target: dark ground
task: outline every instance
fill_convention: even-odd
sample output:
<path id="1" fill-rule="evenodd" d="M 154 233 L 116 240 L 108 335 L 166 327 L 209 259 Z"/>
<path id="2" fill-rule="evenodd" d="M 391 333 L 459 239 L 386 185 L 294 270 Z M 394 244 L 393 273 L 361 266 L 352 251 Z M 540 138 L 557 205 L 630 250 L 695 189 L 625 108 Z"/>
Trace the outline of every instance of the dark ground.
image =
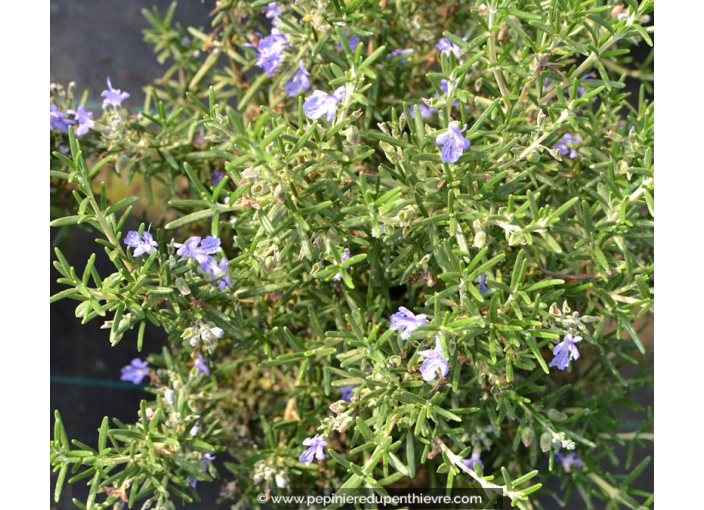
<path id="1" fill-rule="evenodd" d="M 77 82 L 77 94 L 88 88 L 90 103 L 101 103 L 100 92 L 106 88 L 106 77 L 110 76 L 114 87 L 130 93 L 132 97 L 123 104 L 129 107 L 141 106 L 144 99 L 142 88 L 164 73 L 167 67 L 157 62 L 150 46 L 143 42 L 141 30 L 149 26 L 141 13 L 142 8 L 156 5 L 163 14 L 171 3 L 167 0 L 56 0 L 51 2 L 51 62 L 50 81 L 65 85 L 72 80 Z M 150 399 L 151 395 L 129 383 L 119 382 L 120 369 L 140 354 L 136 352 L 136 332 L 124 336 L 119 348 L 110 348 L 107 330 L 101 330 L 98 319 L 82 326 L 74 313 L 76 302 L 64 300 L 51 305 L 51 429 L 53 435 L 53 413 L 56 408 L 62 413 L 68 436 L 93 446 L 97 445 L 97 431 L 104 416 L 114 417 L 127 422 L 135 421 L 140 399 Z M 60 246 L 69 261 L 80 268 L 94 250 L 99 257 L 95 267 L 105 275 L 111 266 L 103 252 L 93 243 L 94 233 L 75 234 L 70 241 L 64 239 Z M 181 1 L 174 17 L 185 26 L 209 27 L 208 12 L 214 7 L 214 1 Z M 84 502 L 87 489 L 84 483 L 65 484 L 60 504 L 53 503 L 54 472 L 51 481 L 52 509 L 75 509 L 70 499 L 75 496 Z M 221 482 L 200 485 L 202 502 L 184 507 L 191 509 L 225 509 L 227 505 L 215 505 Z M 149 353 L 159 352 L 164 344 L 163 333 L 148 325 L 141 357 Z M 650 490 L 654 487 L 654 470 L 648 469 L 638 477 L 637 489 Z M 644 406 L 653 406 L 653 390 L 641 390 L 635 399 Z M 578 493 L 573 493 L 566 508 L 577 510 L 584 508 Z M 52 273 L 51 294 L 63 290 L 64 286 L 55 283 L 57 272 Z M 653 345 L 652 328 L 643 340 L 650 349 Z M 629 411 L 628 418 L 637 422 L 643 415 Z M 654 455 L 651 442 L 640 456 Z M 553 500 L 544 503 L 548 510 L 560 508 Z M 221 475 L 227 475 L 218 458 L 217 464 Z M 617 450 L 619 459 L 625 459 L 625 449 Z M 653 366 L 652 350 L 647 362 Z M 547 485 L 559 493 L 559 486 Z"/>

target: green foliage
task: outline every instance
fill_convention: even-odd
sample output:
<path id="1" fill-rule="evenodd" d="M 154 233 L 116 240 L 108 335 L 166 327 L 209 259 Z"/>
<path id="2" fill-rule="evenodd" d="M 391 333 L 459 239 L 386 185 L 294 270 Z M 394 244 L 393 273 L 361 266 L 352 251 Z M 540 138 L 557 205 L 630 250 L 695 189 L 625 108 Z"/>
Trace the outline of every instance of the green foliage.
<path id="1" fill-rule="evenodd" d="M 86 322 L 101 316 L 113 346 L 136 327 L 140 351 L 147 320 L 166 331 L 170 346 L 150 356 L 153 401 L 143 401 L 138 424 L 102 421 L 98 451 L 67 438 L 57 410 L 50 462 L 59 473 L 55 496 L 58 502 L 63 483 L 87 480 L 91 491 L 85 508 L 132 507 L 145 501 L 157 508 L 173 508 L 172 498 L 199 500 L 186 477 L 207 482 L 217 475 L 211 464 L 198 462 L 208 452 L 225 452 L 236 461 L 226 463 L 241 505 L 254 506 L 261 490 L 284 492 L 281 479 L 293 487 L 373 487 L 377 492 L 415 480 L 418 486 L 500 488 L 518 509 L 538 508 L 549 476 L 561 476 L 566 499 L 575 488 L 589 507 L 648 507 L 653 498 L 629 488 L 651 459 L 632 466 L 633 445 L 652 438 L 652 416 L 635 427 L 619 417 L 634 390 L 653 383 L 647 372 L 626 379 L 622 365 L 642 363 L 645 349 L 634 321 L 653 310 L 654 282 L 654 105 L 644 97 L 652 87 L 647 66 L 634 63 L 627 52 L 640 40 L 652 45 L 652 28 L 642 25 L 654 2 L 489 1 L 487 5 L 463 1 L 430 7 L 426 2 L 347 1 L 282 3 L 277 27 L 289 37 L 284 61 L 272 77 L 257 67 L 256 31 L 269 35 L 262 8 L 269 2 L 218 1 L 210 30 L 174 25 L 175 3 L 164 17 L 155 9 L 142 11 L 153 27 L 144 36 L 169 68 L 149 91 L 141 113 L 108 107 L 87 136 L 52 132 L 52 225 L 68 236 L 71 228 L 92 227 L 116 271 L 100 276 L 91 256 L 80 276 L 57 247 L 55 266 L 67 288 L 51 298 L 79 300 L 75 315 Z M 195 259 L 179 256 L 175 244 L 210 235 L 220 239 L 232 286 L 220 285 Z M 138 257 L 125 246 L 126 222 L 136 206 L 150 226 L 158 249 Z M 346 90 L 332 121 L 308 119 L 302 106 L 314 88 L 331 94 L 339 86 Z M 457 120 L 472 144 L 454 164 L 444 162 L 436 138 Z M 425 382 L 419 368 L 437 338 L 449 366 L 448 376 Z M 553 349 L 568 335 L 581 337 L 580 354 L 564 371 L 550 365 Z M 405 340 L 391 328 L 390 316 L 402 306 L 428 319 Z M 326 459 L 307 466 L 298 460 L 304 439 L 318 433 L 327 437 Z M 312 88 L 292 98 L 283 90 L 301 60 L 311 75 Z M 106 181 L 143 182 L 148 204 L 109 190 Z M 627 477 L 609 473 L 602 459 L 619 464 L 612 448 L 628 443 Z M 554 457 L 576 450 L 583 464 L 567 472 Z M 627 77 L 643 80 L 635 107 L 624 88 Z M 210 375 L 199 374 L 192 364 L 196 354 L 213 361 Z M 51 99 L 62 110 L 73 105 L 72 95 L 57 89 Z M 434 48 L 441 35 L 459 48 L 460 56 Z M 357 385 L 350 403 L 339 399 L 340 387 Z M 388 59 L 391 50 L 413 47 L 413 54 Z M 420 105 L 437 108 L 437 114 L 423 119 Z M 580 139 L 559 148 L 565 133 Z M 227 485 L 222 498 L 235 498 L 234 486 Z M 462 463 L 480 453 L 483 465 Z M 353 33 L 363 41 L 353 49 L 349 40 Z M 476 281 L 486 276 L 486 292 Z"/>

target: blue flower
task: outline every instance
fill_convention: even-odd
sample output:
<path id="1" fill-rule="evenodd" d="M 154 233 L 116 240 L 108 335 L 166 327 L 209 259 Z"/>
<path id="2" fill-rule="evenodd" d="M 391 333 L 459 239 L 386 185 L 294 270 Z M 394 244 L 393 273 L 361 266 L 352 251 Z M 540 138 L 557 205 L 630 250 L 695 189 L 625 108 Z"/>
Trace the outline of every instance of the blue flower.
<path id="1" fill-rule="evenodd" d="M 77 136 L 81 136 L 87 133 L 90 129 L 94 129 L 93 112 L 85 112 L 85 105 L 80 105 L 77 111 L 70 111 L 75 115 L 79 125 L 74 131 Z"/>
<path id="2" fill-rule="evenodd" d="M 121 105 L 122 101 L 130 97 L 130 94 L 122 91 L 118 89 L 114 89 L 111 84 L 109 76 L 107 79 L 108 89 L 103 91 L 100 96 L 104 98 L 103 104 L 103 108 L 109 105 L 116 107 Z"/>
<path id="3" fill-rule="evenodd" d="M 203 374 L 206 376 L 210 376 L 210 370 L 207 363 L 205 359 L 202 355 L 198 355 L 194 362 L 194 367 L 197 371 L 196 375 Z"/>
<path id="4" fill-rule="evenodd" d="M 211 183 L 214 187 L 218 185 L 222 180 L 225 174 L 221 171 L 217 169 L 214 169 L 211 173 Z"/>
<path id="5" fill-rule="evenodd" d="M 426 324 L 427 320 L 427 315 L 423 314 L 416 315 L 405 307 L 399 307 L 399 311 L 391 315 L 391 330 L 403 330 L 401 334 L 401 339 L 406 340 L 418 327 Z"/>
<path id="6" fill-rule="evenodd" d="M 310 89 L 311 84 L 308 78 L 310 74 L 306 70 L 302 61 L 299 61 L 299 68 L 291 79 L 285 85 L 284 89 L 291 97 L 295 96 L 299 92 Z"/>
<path id="7" fill-rule="evenodd" d="M 197 484 L 197 480 L 194 478 L 190 476 L 187 476 L 186 479 L 187 482 L 195 489 L 195 488 Z"/>
<path id="8" fill-rule="evenodd" d="M 149 369 L 147 368 L 148 362 L 140 360 L 139 358 L 134 358 L 129 365 L 121 368 L 121 381 L 129 381 L 135 384 L 139 384 L 142 382 L 143 378 L 149 375 Z"/>
<path id="9" fill-rule="evenodd" d="M 437 369 L 440 369 L 443 377 L 447 376 L 449 369 L 449 365 L 448 360 L 444 357 L 439 338 L 436 334 L 436 345 L 434 349 L 419 351 L 418 354 L 426 358 L 420 368 L 423 379 L 427 382 L 433 381 L 437 376 Z"/>
<path id="10" fill-rule="evenodd" d="M 437 109 L 427 106 L 419 102 L 417 106 L 418 106 L 422 119 L 425 119 L 437 112 Z M 415 109 L 411 105 L 410 111 L 410 115 L 413 120 L 415 117 Z"/>
<path id="11" fill-rule="evenodd" d="M 559 370 L 563 370 L 568 366 L 570 361 L 573 360 L 579 359 L 580 354 L 575 344 L 581 341 L 583 338 L 578 336 L 573 338 L 571 334 L 567 334 L 562 342 L 555 346 L 553 350 L 555 357 L 549 365 L 551 367 L 556 365 Z"/>
<path id="12" fill-rule="evenodd" d="M 449 53 L 452 52 L 458 60 L 461 56 L 461 51 L 460 47 L 453 43 L 449 40 L 443 36 L 436 45 L 436 48 L 447 55 L 449 58 Z"/>
<path id="13" fill-rule="evenodd" d="M 577 468 L 582 468 L 583 464 L 576 453 L 572 452 L 565 456 L 564 457 L 559 451 L 555 456 L 555 460 L 561 462 L 563 467 L 564 471 L 570 473 L 573 466 Z"/>
<path id="14" fill-rule="evenodd" d="M 580 138 L 576 137 L 569 133 L 567 133 L 551 147 L 554 149 L 559 149 L 561 154 L 564 156 L 566 155 L 570 158 L 573 159 L 579 155 L 578 151 L 568 146 L 568 143 L 577 143 L 582 142 Z"/>
<path id="15" fill-rule="evenodd" d="M 314 457 L 319 460 L 325 460 L 325 455 L 322 448 L 329 444 L 321 438 L 319 434 L 316 434 L 316 436 L 312 438 L 308 438 L 303 441 L 303 446 L 308 446 L 310 447 L 299 456 L 299 461 L 304 462 L 308 465 L 313 461 Z"/>
<path id="16" fill-rule="evenodd" d="M 278 28 L 273 28 L 270 35 L 260 39 L 256 47 L 259 52 L 257 62 L 257 66 L 264 69 L 269 76 L 273 76 L 277 68 L 283 59 L 283 50 L 289 46 L 288 41 L 288 36 L 280 31 Z"/>
<path id="17" fill-rule="evenodd" d="M 210 452 L 208 452 L 201 457 L 200 461 L 202 465 L 204 472 L 207 472 L 207 466 L 208 462 L 212 462 L 216 457 Z"/>
<path id="18" fill-rule="evenodd" d="M 482 470 L 484 469 L 484 465 L 480 458 L 480 454 L 473 454 L 470 458 L 463 461 L 463 464 L 469 468 L 470 470 L 474 471 L 474 464 L 477 463 L 481 466 Z"/>
<path id="19" fill-rule="evenodd" d="M 140 236 L 137 231 L 129 231 L 124 241 L 126 245 L 133 248 L 133 257 L 139 257 L 145 253 L 150 254 L 154 251 L 158 244 L 153 238 L 149 231 L 145 232 Z"/>
<path id="20" fill-rule="evenodd" d="M 341 262 L 343 262 L 347 261 L 350 257 L 350 250 L 347 248 L 345 248 L 340 258 Z M 337 273 L 332 279 L 335 281 L 339 281 L 343 278 L 341 273 Z M 345 269 L 349 268 L 349 266 L 345 266 Z"/>
<path id="21" fill-rule="evenodd" d="M 461 131 L 458 126 L 458 121 L 451 121 L 447 130 L 436 138 L 436 145 L 443 145 L 441 152 L 443 162 L 450 163 L 455 163 L 461 156 L 464 150 L 470 148 L 470 140 L 462 136 L 461 132 L 467 128 L 466 123 Z"/>
<path id="22" fill-rule="evenodd" d="M 354 34 L 351 37 L 347 38 L 349 31 L 345 29 L 342 33 L 345 38 L 346 39 L 351 50 L 353 52 L 355 51 L 357 46 L 361 43 L 361 39 L 358 35 Z M 341 42 L 336 43 L 336 48 L 341 52 L 344 48 Z"/>
<path id="23" fill-rule="evenodd" d="M 68 126 L 75 124 L 76 120 L 66 119 L 66 112 L 59 111 L 57 105 L 52 103 L 50 106 L 50 130 L 56 128 L 63 132 L 68 132 Z"/>
<path id="24" fill-rule="evenodd" d="M 177 249 L 177 255 L 196 259 L 197 262 L 202 265 L 209 262 L 209 256 L 220 251 L 220 239 L 215 237 L 209 236 L 201 242 L 201 238 L 197 236 L 192 236 L 187 240 L 185 244 L 175 243 L 174 245 Z"/>
<path id="25" fill-rule="evenodd" d="M 312 94 L 306 100 L 303 105 L 303 111 L 309 119 L 315 120 L 325 115 L 328 122 L 334 121 L 337 103 L 345 97 L 345 87 L 340 87 L 332 94 L 328 94 L 320 90 L 314 90 Z"/>
<path id="26" fill-rule="evenodd" d="M 451 87 L 449 82 L 445 79 L 441 79 L 440 83 L 440 87 L 443 93 L 443 94 L 447 95 L 449 93 L 450 89 L 451 88 L 456 88 L 456 84 L 453 83 Z M 452 104 L 453 107 L 457 107 L 460 106 L 460 102 L 456 102 Z M 440 96 L 436 91 L 435 96 L 436 97 L 440 97 Z"/>
<path id="27" fill-rule="evenodd" d="M 349 385 L 347 386 L 343 386 L 339 388 L 340 393 L 342 399 L 348 402 L 350 402 L 354 395 L 353 390 L 359 386 L 357 385 Z"/>
<path id="28" fill-rule="evenodd" d="M 483 273 L 477 277 L 474 281 L 474 282 L 479 284 L 480 286 L 480 293 L 485 293 L 488 289 L 485 282 L 486 282 L 486 275 L 487 274 Z"/>
<path id="29" fill-rule="evenodd" d="M 221 241 L 218 237 L 209 236 L 201 242 L 201 248 L 202 252 L 208 255 L 212 255 L 213 254 L 221 251 L 221 246 L 220 248 Z"/>
<path id="30" fill-rule="evenodd" d="M 411 48 L 405 49 L 400 49 L 400 48 L 391 52 L 387 55 L 386 59 L 389 60 L 411 54 L 415 51 Z M 406 60 L 401 58 L 400 63 L 405 65 L 406 61 Z"/>
<path id="31" fill-rule="evenodd" d="M 218 285 L 220 290 L 225 290 L 226 287 L 232 287 L 232 281 L 228 274 L 228 266 L 227 268 L 228 261 L 224 256 L 219 263 L 211 256 L 207 256 L 206 262 L 200 263 L 201 269 L 208 274 L 209 277 L 214 278 L 220 278 L 213 283 L 213 285 Z"/>
<path id="32" fill-rule="evenodd" d="M 281 12 L 277 5 L 277 2 L 270 2 L 265 8 L 265 16 L 272 19 L 272 22 L 277 22 L 278 18 L 281 14 Z"/>

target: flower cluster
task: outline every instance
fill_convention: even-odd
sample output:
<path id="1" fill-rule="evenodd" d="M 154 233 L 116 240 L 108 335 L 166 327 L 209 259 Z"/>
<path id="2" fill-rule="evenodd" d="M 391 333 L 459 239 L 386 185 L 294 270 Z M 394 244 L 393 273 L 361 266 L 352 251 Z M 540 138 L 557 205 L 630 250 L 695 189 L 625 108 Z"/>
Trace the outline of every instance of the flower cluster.
<path id="1" fill-rule="evenodd" d="M 90 129 L 94 129 L 93 112 L 86 112 L 84 105 L 80 105 L 76 111 L 72 110 L 60 111 L 55 103 L 50 104 L 50 130 L 57 129 L 62 132 L 68 132 L 68 127 L 78 122 L 78 127 L 74 128 L 74 132 L 77 136 L 81 136 L 87 133 Z M 70 119 L 65 116 L 68 114 L 74 115 L 75 119 Z"/>

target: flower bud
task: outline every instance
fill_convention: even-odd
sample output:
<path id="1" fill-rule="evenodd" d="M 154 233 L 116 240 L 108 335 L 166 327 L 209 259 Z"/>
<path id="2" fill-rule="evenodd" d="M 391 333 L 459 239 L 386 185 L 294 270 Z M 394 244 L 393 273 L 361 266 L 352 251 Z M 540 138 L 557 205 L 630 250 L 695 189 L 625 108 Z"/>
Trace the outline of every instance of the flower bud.
<path id="1" fill-rule="evenodd" d="M 540 447 L 543 452 L 547 452 L 550 450 L 551 446 L 551 438 L 549 433 L 548 432 L 544 432 L 540 437 Z"/>
<path id="2" fill-rule="evenodd" d="M 548 418 L 552 421 L 562 421 L 566 419 L 567 419 L 567 415 L 563 414 L 565 413 L 560 412 L 553 408 L 550 408 L 547 414 Z"/>
<path id="3" fill-rule="evenodd" d="M 538 163 L 540 159 L 540 155 L 536 152 L 538 151 L 534 151 L 529 154 L 528 154 L 526 158 L 527 160 L 528 161 L 532 163 Z"/>
<path id="4" fill-rule="evenodd" d="M 475 236 L 473 246 L 479 249 L 483 248 L 486 242 L 486 233 L 482 230 L 480 230 Z"/>
<path id="5" fill-rule="evenodd" d="M 350 125 L 345 131 L 345 135 L 348 142 L 353 145 L 357 145 L 360 141 L 360 137 L 358 129 L 354 126 Z"/>

